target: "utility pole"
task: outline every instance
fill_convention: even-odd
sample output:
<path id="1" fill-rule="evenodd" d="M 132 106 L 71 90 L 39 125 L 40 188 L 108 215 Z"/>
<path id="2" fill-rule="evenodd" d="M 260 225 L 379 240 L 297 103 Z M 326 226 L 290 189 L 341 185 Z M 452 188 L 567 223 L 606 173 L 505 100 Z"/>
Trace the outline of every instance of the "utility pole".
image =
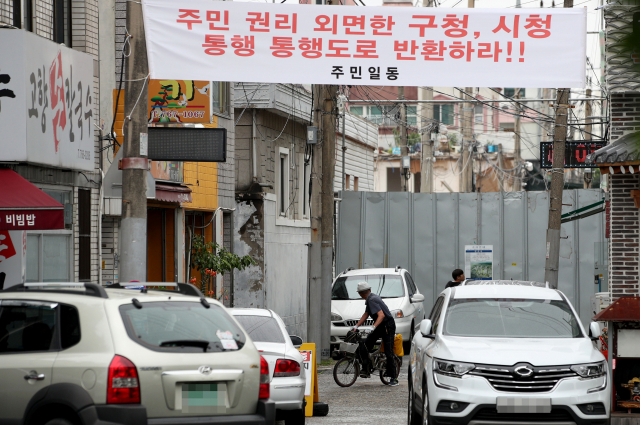
<path id="1" fill-rule="evenodd" d="M 433 193 L 434 189 L 434 142 L 431 138 L 433 126 L 438 126 L 439 123 L 433 123 L 433 104 L 429 103 L 424 104 L 420 103 L 419 107 L 422 113 L 418 114 L 421 120 L 421 173 L 420 192 L 425 193 Z M 424 100 L 433 101 L 433 92 L 429 86 L 425 88 L 419 88 L 419 100 Z M 423 7 L 433 7 L 433 0 L 423 0 Z M 423 123 L 426 118 L 426 125 Z"/>
<path id="2" fill-rule="evenodd" d="M 335 213 L 334 189 L 336 134 L 336 124 L 337 110 L 334 106 L 337 99 L 337 85 L 324 85 L 322 100 L 323 104 L 322 127 L 322 182 L 321 188 L 322 192 L 322 227 L 321 255 L 322 269 L 321 292 L 321 338 L 320 343 L 315 343 L 320 347 L 321 360 L 326 360 L 330 358 L 330 342 L 331 304 L 331 287 L 333 279 L 334 226 L 333 218 Z"/>
<path id="3" fill-rule="evenodd" d="M 406 122 L 406 102 L 404 102 L 405 98 L 405 87 L 401 85 L 398 89 L 398 99 L 402 101 L 399 105 L 400 107 L 400 137 L 401 157 L 404 157 L 408 155 L 407 133 Z M 404 176 L 404 169 L 401 173 L 403 191 L 408 191 L 408 181 L 405 175 Z"/>
<path id="4" fill-rule="evenodd" d="M 312 152 L 312 161 L 310 178 L 311 196 L 310 217 L 311 233 L 308 262 L 309 277 L 308 286 L 308 311 L 307 334 L 308 341 L 317 344 L 317 349 L 321 347 L 322 333 L 322 324 L 321 305 L 318 301 L 322 299 L 322 258 L 321 253 L 322 231 L 322 148 L 323 133 L 319 130 L 322 128 L 324 85 L 312 85 L 313 94 L 313 116 L 314 126 L 318 129 L 317 136 L 317 144 L 311 146 Z M 320 363 L 320 356 L 316 356 L 316 362 Z"/>
<path id="5" fill-rule="evenodd" d="M 501 170 L 498 175 L 500 192 L 504 192 L 504 170 L 504 160 L 503 155 L 502 144 L 498 144 L 498 162 L 500 170 Z"/>
<path id="6" fill-rule="evenodd" d="M 119 235 L 122 249 L 120 265 L 120 282 L 138 281 L 143 282 L 147 280 L 147 220 L 146 175 L 148 171 L 147 146 L 147 116 L 146 99 L 148 99 L 148 89 L 147 85 L 148 67 L 142 8 L 141 3 L 129 1 L 126 7 L 126 26 L 130 37 L 131 55 L 126 58 L 125 113 L 124 124 L 125 128 L 124 135 L 122 167 L 122 217 Z M 138 99 L 143 99 L 137 106 Z"/>
<path id="7" fill-rule="evenodd" d="M 472 185 L 472 165 L 471 150 L 473 142 L 473 103 L 467 102 L 463 104 L 463 109 L 461 117 L 462 121 L 463 135 L 461 154 L 462 157 L 460 179 L 460 192 L 466 193 L 471 191 Z M 468 0 L 468 8 L 474 8 L 475 4 L 475 0 Z M 471 94 L 473 90 L 470 86 L 465 88 L 465 93 Z M 463 93 L 463 98 L 467 100 L 472 99 L 471 96 Z"/>
<path id="8" fill-rule="evenodd" d="M 463 134 L 462 149 L 461 156 L 462 154 L 460 181 L 460 192 L 466 193 L 471 191 L 472 185 L 472 165 L 471 151 L 473 143 L 473 103 L 467 102 L 463 104 L 462 122 Z M 471 93 L 473 89 L 470 87 L 465 87 L 465 93 Z M 472 97 L 463 93 L 464 98 L 468 100 Z M 470 4 L 472 4 L 474 0 L 470 0 Z"/>
<path id="9" fill-rule="evenodd" d="M 553 149 L 553 162 L 548 227 L 546 241 L 545 282 L 548 282 L 550 287 L 556 289 L 558 285 L 559 255 L 562 206 L 562 200 L 564 181 L 565 144 L 567 135 L 568 107 L 570 92 L 570 88 L 558 88 L 557 94 Z M 573 0 L 564 0 L 564 7 L 569 8 L 573 7 Z"/>
<path id="10" fill-rule="evenodd" d="M 514 129 L 515 133 L 515 145 L 514 149 L 516 170 L 516 177 L 514 181 L 515 191 L 521 191 L 522 187 L 521 148 L 521 109 L 520 104 L 516 102 L 515 109 L 516 113 Z M 514 98 L 519 99 L 521 95 L 520 88 L 516 88 Z"/>
<path id="11" fill-rule="evenodd" d="M 586 101 L 585 106 L 585 124 L 586 122 L 585 131 L 585 141 L 591 141 L 592 123 L 591 125 L 592 108 L 591 101 Z M 592 169 L 585 169 L 584 176 L 583 175 L 584 183 L 584 188 L 587 189 L 591 188 L 592 176 L 593 176 Z M 592 92 L 589 87 L 586 91 L 586 97 L 591 97 Z"/>

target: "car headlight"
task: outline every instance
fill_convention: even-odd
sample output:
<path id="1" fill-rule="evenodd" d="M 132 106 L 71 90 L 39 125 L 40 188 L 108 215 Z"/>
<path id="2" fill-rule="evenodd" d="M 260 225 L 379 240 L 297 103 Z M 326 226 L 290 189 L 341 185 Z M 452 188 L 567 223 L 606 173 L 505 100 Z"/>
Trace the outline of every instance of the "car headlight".
<path id="1" fill-rule="evenodd" d="M 583 364 L 575 365 L 571 366 L 571 370 L 577 373 L 580 377 L 585 378 L 597 378 L 603 376 L 606 372 L 606 367 L 605 362 L 598 362 L 600 363 Z"/>
<path id="2" fill-rule="evenodd" d="M 331 312 L 331 320 L 332 322 L 337 321 L 342 321 L 343 319 L 339 314 Z"/>
<path id="3" fill-rule="evenodd" d="M 476 365 L 468 363 L 456 362 L 434 359 L 433 364 L 433 369 L 435 373 L 456 377 L 460 377 L 465 374 L 474 369 Z"/>
<path id="4" fill-rule="evenodd" d="M 390 312 L 393 318 L 403 318 L 404 316 L 403 311 L 401 310 L 394 310 Z"/>

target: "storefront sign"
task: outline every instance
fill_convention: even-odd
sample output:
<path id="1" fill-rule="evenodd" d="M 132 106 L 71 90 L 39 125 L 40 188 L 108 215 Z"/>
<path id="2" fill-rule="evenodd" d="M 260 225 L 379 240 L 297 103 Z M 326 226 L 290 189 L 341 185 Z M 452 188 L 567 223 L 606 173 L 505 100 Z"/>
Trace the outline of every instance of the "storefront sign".
<path id="1" fill-rule="evenodd" d="M 598 141 L 594 142 L 590 141 L 571 141 L 569 142 L 565 142 L 565 161 L 564 168 L 591 168 L 595 165 L 586 162 L 586 156 L 607 145 L 605 141 Z M 553 142 L 540 142 L 540 150 L 541 168 L 553 168 Z"/>
<path id="2" fill-rule="evenodd" d="M 90 55 L 68 48 L 27 31 L 12 29 L 0 29 L 0 127 L 0 140 L 4 142 L 0 151 L 0 161 L 20 161 L 57 167 L 89 171 L 94 171 L 94 102 L 93 79 L 94 61 Z"/>
<path id="3" fill-rule="evenodd" d="M 210 85 L 210 81 L 178 80 L 150 80 L 148 93 L 149 95 L 149 122 L 158 123 L 210 123 L 211 119 L 210 110 L 210 99 L 209 95 Z"/>
<path id="4" fill-rule="evenodd" d="M 151 78 L 173 78 L 249 82 L 317 84 L 506 87 L 585 87 L 586 18 L 586 8 L 564 9 L 472 9 L 320 6 L 247 2 L 212 2 L 208 0 L 142 0 Z"/>

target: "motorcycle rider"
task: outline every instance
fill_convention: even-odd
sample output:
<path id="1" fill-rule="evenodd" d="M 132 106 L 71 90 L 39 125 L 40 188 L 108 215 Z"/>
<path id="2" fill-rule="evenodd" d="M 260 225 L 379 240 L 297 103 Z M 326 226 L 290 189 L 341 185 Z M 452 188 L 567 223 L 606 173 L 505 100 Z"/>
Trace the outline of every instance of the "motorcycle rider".
<path id="1" fill-rule="evenodd" d="M 357 283 L 357 292 L 365 301 L 366 308 L 365 312 L 354 328 L 354 331 L 366 321 L 370 316 L 374 321 L 374 330 L 367 337 L 365 341 L 365 345 L 368 352 L 370 352 L 379 337 L 382 341 L 387 361 L 387 375 L 390 379 L 390 386 L 398 386 L 393 351 L 393 347 L 396 327 L 395 322 L 387 306 L 379 295 L 372 293 L 370 285 L 365 281 Z M 369 377 L 371 370 L 371 363 L 367 352 L 362 354 L 364 371 L 363 372 L 364 377 Z"/>

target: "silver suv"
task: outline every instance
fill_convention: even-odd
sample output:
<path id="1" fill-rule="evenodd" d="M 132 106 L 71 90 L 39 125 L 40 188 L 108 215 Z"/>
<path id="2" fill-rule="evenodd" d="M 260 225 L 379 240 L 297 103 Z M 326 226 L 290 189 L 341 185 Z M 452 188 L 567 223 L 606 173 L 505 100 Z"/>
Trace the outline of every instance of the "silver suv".
<path id="1" fill-rule="evenodd" d="M 0 399 L 0 423 L 34 425 L 197 424 L 202 425 L 235 423 L 269 425 L 275 423 L 275 405 L 269 398 L 269 367 L 243 329 L 217 301 L 204 299 L 193 285 L 175 284 L 164 291 L 148 289 L 143 286 L 134 289 L 106 288 L 90 283 L 29 283 L 0 291 L 0 386 L 3 390 Z"/>

